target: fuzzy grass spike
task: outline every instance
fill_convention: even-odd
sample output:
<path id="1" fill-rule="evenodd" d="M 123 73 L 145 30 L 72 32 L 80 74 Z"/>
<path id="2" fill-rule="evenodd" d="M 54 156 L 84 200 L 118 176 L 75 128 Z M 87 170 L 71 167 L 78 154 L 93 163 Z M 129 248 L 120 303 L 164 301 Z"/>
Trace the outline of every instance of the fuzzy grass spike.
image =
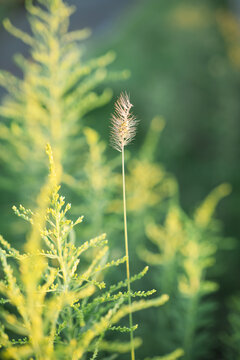
<path id="1" fill-rule="evenodd" d="M 131 109 L 133 106 L 130 101 L 128 94 L 126 93 L 121 93 L 119 98 L 115 104 L 115 112 L 112 116 L 111 121 L 112 124 L 111 129 L 111 143 L 114 148 L 122 153 L 122 170 L 123 192 L 123 201 L 124 223 L 125 250 L 126 254 L 126 267 L 128 287 L 128 299 L 130 311 L 129 312 L 129 326 L 131 330 L 130 332 L 131 352 L 131 359 L 134 360 L 135 358 L 134 348 L 133 325 L 131 306 L 131 298 L 130 275 L 129 257 L 128 244 L 127 221 L 126 197 L 125 180 L 124 151 L 124 147 L 130 143 L 133 139 L 136 133 L 136 129 L 137 121 L 135 117 L 131 112 Z"/>

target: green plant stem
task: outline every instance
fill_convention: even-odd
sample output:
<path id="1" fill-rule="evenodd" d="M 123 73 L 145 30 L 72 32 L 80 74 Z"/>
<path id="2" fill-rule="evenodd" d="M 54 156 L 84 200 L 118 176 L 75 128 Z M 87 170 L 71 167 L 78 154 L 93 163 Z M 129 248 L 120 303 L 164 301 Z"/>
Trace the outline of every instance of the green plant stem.
<path id="1" fill-rule="evenodd" d="M 129 313 L 129 320 L 130 332 L 131 352 L 131 360 L 135 360 L 134 344 L 133 329 L 132 311 L 131 308 L 131 297 L 130 276 L 129 257 L 128 244 L 127 225 L 127 221 L 126 200 L 126 196 L 125 181 L 125 177 L 124 156 L 124 145 L 122 148 L 122 169 L 123 189 L 123 201 L 124 221 L 124 228 L 125 244 L 126 262 L 126 266 L 128 290 L 128 301 L 130 310 Z"/>
<path id="2" fill-rule="evenodd" d="M 69 289 L 69 280 L 68 271 L 66 267 L 66 262 L 63 255 L 62 242 L 62 240 L 60 234 L 60 214 L 58 214 L 56 218 L 57 241 L 58 259 L 61 271 L 62 269 L 63 281 L 63 290 L 66 295 Z M 69 340 L 71 340 L 73 335 L 73 330 L 74 330 L 73 326 L 72 313 L 71 309 L 68 305 L 67 309 L 68 319 L 68 326 L 71 331 L 70 333 Z"/>

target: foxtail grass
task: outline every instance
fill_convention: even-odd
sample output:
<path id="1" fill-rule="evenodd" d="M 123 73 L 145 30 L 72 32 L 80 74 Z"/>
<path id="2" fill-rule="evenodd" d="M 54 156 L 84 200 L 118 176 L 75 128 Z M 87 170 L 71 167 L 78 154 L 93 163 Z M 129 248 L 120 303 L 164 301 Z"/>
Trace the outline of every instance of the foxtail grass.
<path id="1" fill-rule="evenodd" d="M 117 150 L 122 153 L 122 172 L 123 204 L 124 226 L 125 249 L 126 261 L 127 284 L 128 290 L 128 299 L 130 311 L 129 312 L 130 341 L 131 345 L 131 360 L 135 360 L 134 342 L 133 327 L 131 296 L 130 275 L 129 255 L 128 244 L 127 217 L 126 195 L 125 174 L 125 167 L 124 150 L 125 146 L 129 144 L 133 139 L 136 133 L 136 129 L 137 121 L 135 117 L 131 112 L 132 105 L 128 96 L 127 93 L 122 93 L 118 99 L 115 104 L 115 111 L 111 118 L 111 145 Z"/>

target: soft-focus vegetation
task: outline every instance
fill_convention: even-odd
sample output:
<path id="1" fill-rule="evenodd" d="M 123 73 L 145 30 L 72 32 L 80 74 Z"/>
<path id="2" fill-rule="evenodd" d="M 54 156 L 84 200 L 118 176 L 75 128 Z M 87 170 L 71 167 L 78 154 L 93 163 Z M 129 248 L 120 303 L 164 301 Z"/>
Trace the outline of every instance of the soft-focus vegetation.
<path id="1" fill-rule="evenodd" d="M 90 29 L 69 30 L 69 22 L 75 7 L 62 0 L 38 0 L 37 4 L 27 0 L 25 4 L 29 15 L 31 34 L 18 29 L 6 18 L 3 23 L 6 30 L 29 46 L 29 56 L 15 54 L 14 60 L 23 73 L 21 79 L 3 69 L 0 73 L 0 84 L 6 90 L 0 108 L 0 186 L 1 200 L 0 237 L 1 276 L 1 326 L 0 337 L 3 358 L 36 359 L 130 359 L 129 325 L 125 318 L 133 310 L 134 327 L 136 358 L 144 360 L 205 359 L 236 359 L 240 353 L 239 289 L 237 277 L 239 266 L 239 244 L 231 238 L 240 234 L 235 230 L 239 193 L 237 161 L 238 127 L 240 109 L 238 96 L 240 57 L 240 24 L 228 8 L 204 0 L 200 3 L 151 0 L 139 2 L 120 22 L 115 24 L 111 36 L 89 40 L 87 51 L 83 44 L 90 34 Z M 113 89 L 117 95 L 123 87 L 130 92 L 135 114 L 141 119 L 135 147 L 131 145 L 125 150 L 130 265 L 132 274 L 130 291 L 126 280 L 123 232 L 121 160 L 108 146 L 109 120 L 113 105 Z M 51 170 L 47 176 L 46 146 Z M 219 203 L 221 221 L 215 219 Z M 131 292 L 132 306 L 126 305 Z"/>

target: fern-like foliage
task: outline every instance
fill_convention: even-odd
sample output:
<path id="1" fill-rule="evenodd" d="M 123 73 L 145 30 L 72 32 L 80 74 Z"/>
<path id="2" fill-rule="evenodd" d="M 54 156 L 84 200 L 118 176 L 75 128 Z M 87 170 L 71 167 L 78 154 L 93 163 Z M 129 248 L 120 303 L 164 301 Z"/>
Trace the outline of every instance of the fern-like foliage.
<path id="1" fill-rule="evenodd" d="M 82 132 L 84 124 L 83 120 L 87 113 L 103 105 L 110 100 L 112 93 L 110 89 L 102 90 L 100 85 L 109 80 L 127 77 L 127 72 L 115 72 L 107 70 L 108 65 L 114 60 L 115 56 L 111 51 L 99 58 L 87 60 L 84 59 L 84 51 L 81 43 L 90 33 L 89 29 L 69 31 L 69 19 L 75 8 L 62 0 L 53 1 L 49 0 L 39 2 L 38 7 L 30 0 L 26 0 L 26 6 L 29 16 L 29 22 L 32 34 L 28 34 L 16 28 L 7 18 L 4 22 L 5 28 L 13 35 L 29 46 L 30 57 L 25 58 L 19 54 L 15 55 L 14 60 L 20 68 L 23 74 L 23 80 L 5 71 L 0 71 L 0 85 L 5 88 L 7 93 L 0 107 L 0 115 L 2 120 L 0 126 L 0 163 L 4 170 L 0 176 L 0 186 L 10 191 L 17 187 L 20 195 L 18 200 L 25 200 L 23 194 L 36 195 L 40 187 L 40 182 L 35 180 L 41 178 L 44 169 L 44 148 L 46 143 L 51 143 L 55 155 L 63 165 L 64 172 L 81 179 L 85 158 L 82 154 L 86 153 L 87 144 Z M 29 163 L 33 164 L 30 169 Z"/>
<path id="2" fill-rule="evenodd" d="M 228 184 L 223 184 L 216 188 L 204 201 L 196 211 L 192 219 L 186 215 L 176 203 L 171 204 L 164 225 L 159 225 L 151 221 L 146 226 L 146 234 L 158 250 L 157 252 L 152 252 L 145 248 L 139 248 L 139 256 L 150 264 L 160 266 L 158 275 L 160 290 L 169 292 L 171 301 L 166 305 L 164 313 L 159 314 L 159 323 L 166 335 L 161 342 L 161 347 L 167 351 L 172 350 L 178 346 L 183 349 L 185 359 L 203 359 L 211 352 L 212 344 L 209 337 L 209 332 L 214 322 L 214 313 L 216 309 L 216 304 L 209 295 L 218 288 L 217 284 L 208 280 L 208 268 L 214 265 L 216 252 L 219 244 L 220 237 L 212 219 L 216 206 L 221 198 L 229 194 L 230 188 Z"/>
<path id="3" fill-rule="evenodd" d="M 1 237 L 0 257 L 5 278 L 0 283 L 0 291 L 2 295 L 1 306 L 1 320 L 2 326 L 0 332 L 3 358 L 24 359 L 34 357 L 38 359 L 82 359 L 87 352 L 93 353 L 93 359 L 101 349 L 111 351 L 113 345 L 102 342 L 106 331 L 130 332 L 129 328 L 116 324 L 130 312 L 130 306 L 123 303 L 128 299 L 127 282 L 123 281 L 111 286 L 108 290 L 99 292 L 107 286 L 102 278 L 103 271 L 114 266 L 119 266 L 125 262 L 125 257 L 117 260 L 108 261 L 108 247 L 105 233 L 88 241 L 84 241 L 77 247 L 75 243 L 74 227 L 82 222 L 83 216 L 74 221 L 68 219 L 68 212 L 71 206 L 65 203 L 64 197 L 60 196 L 58 183 L 61 175 L 61 168 L 55 166 L 51 149 L 48 145 L 47 150 L 50 162 L 50 175 L 47 183 L 42 189 L 37 201 L 38 207 L 35 212 L 25 209 L 22 205 L 18 208 L 14 207 L 15 213 L 30 223 L 31 230 L 25 245 L 25 252 L 21 253 L 13 248 L 8 242 Z M 157 298 L 133 302 L 131 310 L 136 311 L 153 306 L 160 306 L 168 300 L 167 294 Z M 149 291 L 138 291 L 131 294 L 132 298 L 144 298 L 153 294 L 155 290 Z M 91 250 L 98 249 L 92 254 L 90 263 L 84 262 L 83 253 Z M 119 352 L 128 351 L 130 345 L 119 342 Z M 140 273 L 132 277 L 131 282 L 141 278 L 145 275 L 147 268 Z M 135 346 L 140 346 L 138 337 L 135 342 Z M 16 339 L 9 334 L 16 334 Z M 118 352 L 118 347 L 113 351 Z M 138 327 L 134 325 L 133 330 Z"/>

